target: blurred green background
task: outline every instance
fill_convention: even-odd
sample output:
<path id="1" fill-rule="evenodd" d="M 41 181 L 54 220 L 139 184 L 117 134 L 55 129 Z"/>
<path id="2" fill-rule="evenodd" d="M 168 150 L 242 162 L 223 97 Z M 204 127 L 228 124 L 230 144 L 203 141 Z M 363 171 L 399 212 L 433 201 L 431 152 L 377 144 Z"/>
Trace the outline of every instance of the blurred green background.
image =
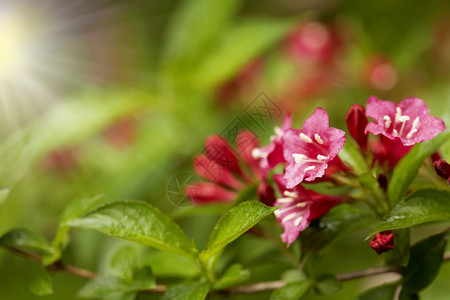
<path id="1" fill-rule="evenodd" d="M 272 1 L 204 0 L 68 1 L 58 0 L 28 1 L 0 0 L 0 20 L 17 19 L 24 37 L 20 44 L 27 59 L 11 63 L 11 48 L 0 47 L 0 153 L 0 185 L 12 188 L 9 197 L 0 204 L 0 234 L 19 226 L 30 227 L 52 239 L 61 210 L 76 196 L 103 194 L 112 199 L 139 199 L 147 201 L 176 217 L 177 221 L 201 248 L 218 217 L 214 215 L 193 216 L 177 214 L 181 207 L 190 205 L 180 194 L 183 188 L 176 180 L 194 180 L 191 158 L 202 151 L 204 138 L 210 134 L 225 134 L 236 125 L 253 130 L 264 145 L 285 112 L 293 112 L 295 128 L 319 105 L 329 112 L 331 125 L 345 129 L 345 114 L 352 103 L 364 104 L 370 94 L 397 102 L 411 95 L 424 99 L 433 114 L 450 123 L 450 4 L 444 0 L 427 3 L 406 1 L 382 1 L 292 0 Z M 227 259 L 241 263 L 252 271 L 251 282 L 278 279 L 289 267 L 273 243 L 250 236 L 245 236 L 230 246 Z M 324 272 L 339 273 L 381 265 L 381 261 L 363 240 L 366 231 L 337 242 L 324 252 L 320 267 Z M 27 288 L 35 273 L 34 264 L 0 249 L 0 299 L 38 299 Z M 122 242 L 91 232 L 74 230 L 71 244 L 64 254 L 65 261 L 92 270 L 99 270 L 107 252 Z M 67 274 L 56 273 L 53 294 L 42 299 L 76 299 L 76 292 L 86 281 Z M 423 299 L 448 299 L 450 264 L 444 264 L 436 281 L 421 294 Z M 379 283 L 382 277 L 344 283 L 344 289 L 336 295 L 328 297 L 305 296 L 305 299 L 352 299 L 363 289 Z M 158 266 L 161 253 L 143 250 L 142 259 L 150 261 L 162 283 L 176 281 L 177 273 L 168 266 Z M 268 103 L 279 112 L 258 117 L 252 114 L 262 102 Z M 414 229 L 414 241 L 441 228 L 437 225 Z M 10 43 L 16 35 L 3 29 L 0 33 L 0 43 Z M 265 299 L 268 294 L 259 294 L 235 299 Z M 444 158 L 450 159 L 449 146 L 443 149 Z M 138 299 L 152 299 L 160 296 L 143 295 Z M 184 274 L 191 274 L 187 265 Z"/>

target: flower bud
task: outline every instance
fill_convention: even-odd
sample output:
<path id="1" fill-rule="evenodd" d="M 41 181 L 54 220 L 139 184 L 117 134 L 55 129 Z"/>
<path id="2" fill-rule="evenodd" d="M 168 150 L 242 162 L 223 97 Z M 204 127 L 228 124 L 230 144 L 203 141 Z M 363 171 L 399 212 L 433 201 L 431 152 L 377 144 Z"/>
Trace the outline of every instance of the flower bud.
<path id="1" fill-rule="evenodd" d="M 354 104 L 349 110 L 346 117 L 346 120 L 350 135 L 355 139 L 362 151 L 367 152 L 367 144 L 368 138 L 366 133 L 365 135 L 365 128 L 368 123 L 364 107 L 358 104 Z"/>
<path id="2" fill-rule="evenodd" d="M 384 252 L 394 249 L 394 233 L 390 230 L 386 231 L 384 231 L 376 234 L 372 241 L 369 242 L 370 245 L 377 253 L 379 255 Z"/>
<path id="3" fill-rule="evenodd" d="M 437 159 L 439 160 L 434 161 L 433 165 L 437 174 L 438 175 L 443 178 L 447 180 L 449 183 L 450 185 L 450 164 L 446 162 L 446 161 L 442 159 Z"/>

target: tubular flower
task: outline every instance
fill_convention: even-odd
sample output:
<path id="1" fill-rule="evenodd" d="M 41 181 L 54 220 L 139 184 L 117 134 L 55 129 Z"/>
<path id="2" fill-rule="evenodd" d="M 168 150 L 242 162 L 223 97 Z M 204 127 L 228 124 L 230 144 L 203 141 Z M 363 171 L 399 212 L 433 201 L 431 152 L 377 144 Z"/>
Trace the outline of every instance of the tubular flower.
<path id="1" fill-rule="evenodd" d="M 390 231 L 384 231 L 380 233 L 377 233 L 373 240 L 369 242 L 370 245 L 377 253 L 379 255 L 384 252 L 394 249 L 394 234 L 393 232 L 389 230 Z"/>
<path id="2" fill-rule="evenodd" d="M 292 189 L 287 189 L 285 186 L 285 181 L 282 175 L 275 175 L 274 179 L 277 183 L 279 189 L 282 196 L 275 201 L 274 206 L 283 206 L 274 212 L 277 220 L 284 229 L 284 233 L 281 235 L 282 241 L 286 243 L 288 247 L 295 241 L 301 232 L 309 226 L 310 221 L 314 220 L 321 217 L 327 213 L 331 208 L 344 201 L 345 200 L 341 197 L 322 195 L 314 192 L 306 190 L 303 186 L 299 185 Z"/>
<path id="3" fill-rule="evenodd" d="M 346 120 L 350 135 L 354 138 L 363 152 L 367 152 L 368 136 L 365 132 L 365 128 L 368 123 L 364 107 L 358 104 L 353 104 L 349 110 L 346 116 Z"/>
<path id="4" fill-rule="evenodd" d="M 186 196 L 192 200 L 194 204 L 202 204 L 212 202 L 231 202 L 237 197 L 238 193 L 251 184 L 256 184 L 259 180 L 258 193 L 261 200 L 266 204 L 271 205 L 275 199 L 274 192 L 271 186 L 266 183 L 263 179 L 263 173 L 260 169 L 258 160 L 254 159 L 251 154 L 252 150 L 258 146 L 257 138 L 249 131 L 242 131 L 237 136 L 237 155 L 226 140 L 219 136 L 211 136 L 206 139 L 205 144 L 205 154 L 201 154 L 194 158 L 194 171 L 201 177 L 210 182 L 197 182 L 187 186 L 185 192 Z"/>
<path id="5" fill-rule="evenodd" d="M 283 155 L 283 137 L 287 131 L 292 127 L 292 121 L 289 113 L 284 118 L 283 124 L 281 128 L 275 126 L 275 135 L 271 137 L 271 143 L 264 147 L 258 148 L 254 148 L 252 152 L 254 159 L 259 159 L 260 167 L 264 174 L 267 174 L 268 171 L 273 168 L 280 163 L 286 162 Z"/>
<path id="6" fill-rule="evenodd" d="M 287 188 L 293 188 L 304 180 L 308 181 L 312 181 L 323 176 L 329 165 L 342 165 L 337 155 L 344 145 L 346 140 L 345 132 L 335 128 L 329 127 L 329 117 L 325 110 L 319 107 L 315 111 L 304 123 L 302 129 L 289 129 L 283 136 L 283 155 L 288 164 L 284 176 Z M 334 169 L 339 170 L 339 168 Z"/>
<path id="7" fill-rule="evenodd" d="M 380 100 L 372 95 L 367 102 L 366 111 L 367 116 L 372 118 L 377 122 L 372 122 L 367 125 L 364 132 L 382 136 L 381 140 L 386 148 L 390 165 L 392 168 L 398 161 L 398 160 L 408 153 L 414 144 L 432 139 L 438 134 L 446 129 L 443 121 L 439 118 L 431 116 L 428 108 L 422 99 L 411 97 L 401 101 L 397 106 L 394 102 Z"/>

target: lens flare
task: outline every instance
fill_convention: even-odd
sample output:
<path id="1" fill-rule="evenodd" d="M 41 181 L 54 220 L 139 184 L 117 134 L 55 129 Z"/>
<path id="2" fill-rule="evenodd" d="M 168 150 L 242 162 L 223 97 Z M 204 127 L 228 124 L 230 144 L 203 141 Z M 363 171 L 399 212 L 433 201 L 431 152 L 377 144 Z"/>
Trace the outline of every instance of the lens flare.
<path id="1" fill-rule="evenodd" d="M 55 103 L 84 88 L 88 88 L 93 85 L 100 85 L 121 76 L 124 68 L 120 63 L 127 59 L 124 55 L 133 56 L 133 43 L 124 43 L 122 39 L 132 37 L 137 40 L 136 35 L 123 34 L 123 28 L 128 22 L 117 21 L 129 7 L 105 1 L 74 0 L 69 2 L 62 0 L 0 0 L 0 135 L 5 134 L 24 124 L 28 123 Z"/>

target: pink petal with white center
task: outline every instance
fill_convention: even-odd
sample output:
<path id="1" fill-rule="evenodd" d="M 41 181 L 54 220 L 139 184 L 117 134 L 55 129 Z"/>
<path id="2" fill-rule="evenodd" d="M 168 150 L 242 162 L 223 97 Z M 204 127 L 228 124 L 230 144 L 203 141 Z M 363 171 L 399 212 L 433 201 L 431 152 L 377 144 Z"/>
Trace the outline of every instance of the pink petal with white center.
<path id="1" fill-rule="evenodd" d="M 333 160 L 342 148 L 346 140 L 344 131 L 334 128 L 330 128 L 328 124 L 328 114 L 321 108 L 317 108 L 315 112 L 306 120 L 301 130 L 294 129 L 290 129 L 283 135 L 283 152 L 284 158 L 288 163 L 285 174 L 287 188 L 293 188 L 304 180 L 308 181 L 312 181 L 323 176 L 328 166 L 328 163 Z"/>

